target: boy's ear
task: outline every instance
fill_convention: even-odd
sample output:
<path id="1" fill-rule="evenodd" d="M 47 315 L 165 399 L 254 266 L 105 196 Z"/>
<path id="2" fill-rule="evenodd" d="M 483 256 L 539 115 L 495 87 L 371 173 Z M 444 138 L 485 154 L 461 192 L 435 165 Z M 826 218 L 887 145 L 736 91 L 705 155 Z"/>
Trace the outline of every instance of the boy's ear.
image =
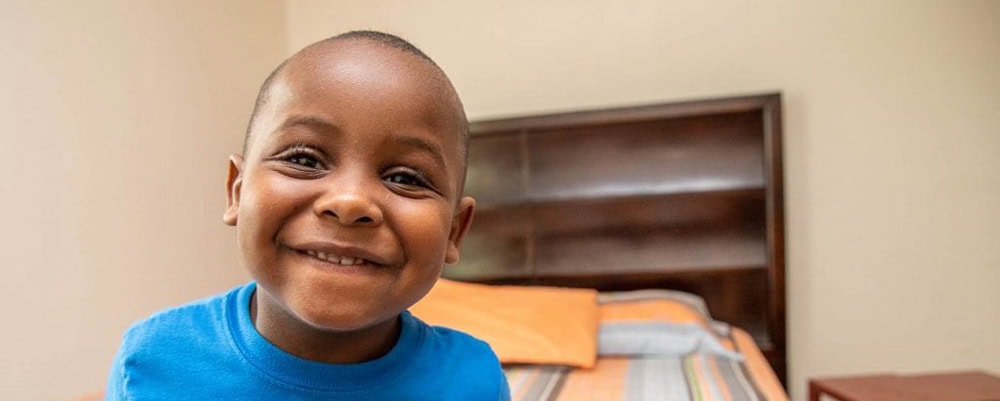
<path id="1" fill-rule="evenodd" d="M 223 222 L 228 225 L 232 226 L 236 226 L 239 209 L 240 193 L 243 179 L 242 174 L 244 160 L 240 154 L 232 154 L 229 158 L 228 173 L 226 183 L 227 202 L 225 211 L 223 215 Z"/>
<path id="2" fill-rule="evenodd" d="M 472 222 L 476 202 L 472 197 L 464 196 L 459 201 L 453 220 L 449 236 L 445 259 L 446 264 L 454 264 L 459 261 L 460 251 L 460 245 Z"/>

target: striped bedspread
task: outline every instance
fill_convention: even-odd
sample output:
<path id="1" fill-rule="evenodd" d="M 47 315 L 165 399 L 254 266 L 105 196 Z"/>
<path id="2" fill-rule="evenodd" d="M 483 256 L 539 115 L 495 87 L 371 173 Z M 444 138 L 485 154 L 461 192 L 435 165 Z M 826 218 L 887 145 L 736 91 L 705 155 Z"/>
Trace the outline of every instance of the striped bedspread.
<path id="1" fill-rule="evenodd" d="M 510 365 L 505 368 L 514 401 L 657 401 L 787 401 L 787 395 L 750 335 L 739 329 L 711 320 L 700 300 L 677 299 L 676 295 L 661 292 L 633 293 L 623 294 L 602 294 L 600 301 L 605 307 L 599 333 L 599 356 L 594 367 L 589 369 L 544 365 Z"/>

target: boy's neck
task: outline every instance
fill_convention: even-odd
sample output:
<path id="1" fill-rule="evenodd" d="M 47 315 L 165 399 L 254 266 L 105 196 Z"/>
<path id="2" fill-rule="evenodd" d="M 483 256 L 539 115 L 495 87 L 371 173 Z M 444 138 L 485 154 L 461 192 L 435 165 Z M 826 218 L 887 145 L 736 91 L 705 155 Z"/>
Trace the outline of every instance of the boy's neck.
<path id="1" fill-rule="evenodd" d="M 299 321 L 282 310 L 267 310 L 269 303 L 259 301 L 259 287 L 253 294 L 250 304 L 250 316 L 257 331 L 267 340 L 284 351 L 294 356 L 312 361 L 335 364 L 355 364 L 376 359 L 388 353 L 395 345 L 400 335 L 402 325 L 399 317 L 361 330 L 345 332 L 333 332 L 318 330 Z"/>

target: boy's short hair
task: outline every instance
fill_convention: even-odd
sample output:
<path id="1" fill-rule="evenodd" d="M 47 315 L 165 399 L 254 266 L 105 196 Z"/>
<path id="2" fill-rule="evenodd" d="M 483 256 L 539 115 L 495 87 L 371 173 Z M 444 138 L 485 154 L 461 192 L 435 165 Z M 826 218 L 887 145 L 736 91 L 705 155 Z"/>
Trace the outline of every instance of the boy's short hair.
<path id="1" fill-rule="evenodd" d="M 354 30 L 324 39 L 312 44 L 307 47 L 319 46 L 345 40 L 365 40 L 410 53 L 428 63 L 438 71 L 454 92 L 454 88 L 444 72 L 428 55 L 407 40 L 392 34 L 369 30 Z M 281 63 L 266 77 L 261 86 L 246 128 L 242 153 L 247 154 L 250 141 L 259 112 L 269 100 L 271 88 L 275 79 L 294 55 Z M 460 101 L 456 95 L 456 99 L 461 117 L 460 140 L 463 165 L 463 173 L 460 178 L 460 189 L 464 187 L 465 177 L 465 169 L 468 159 L 468 143 L 469 131 L 468 122 Z"/>

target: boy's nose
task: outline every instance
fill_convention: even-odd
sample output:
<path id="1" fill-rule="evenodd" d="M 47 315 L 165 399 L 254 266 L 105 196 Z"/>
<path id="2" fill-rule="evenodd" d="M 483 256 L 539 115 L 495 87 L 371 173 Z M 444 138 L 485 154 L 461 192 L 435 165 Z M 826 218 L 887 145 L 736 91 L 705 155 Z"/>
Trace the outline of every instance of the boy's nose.
<path id="1" fill-rule="evenodd" d="M 317 215 L 323 217 L 334 217 L 341 225 L 377 225 L 382 223 L 383 216 L 381 210 L 375 202 L 355 191 L 342 191 L 332 190 L 314 203 L 314 210 Z"/>

